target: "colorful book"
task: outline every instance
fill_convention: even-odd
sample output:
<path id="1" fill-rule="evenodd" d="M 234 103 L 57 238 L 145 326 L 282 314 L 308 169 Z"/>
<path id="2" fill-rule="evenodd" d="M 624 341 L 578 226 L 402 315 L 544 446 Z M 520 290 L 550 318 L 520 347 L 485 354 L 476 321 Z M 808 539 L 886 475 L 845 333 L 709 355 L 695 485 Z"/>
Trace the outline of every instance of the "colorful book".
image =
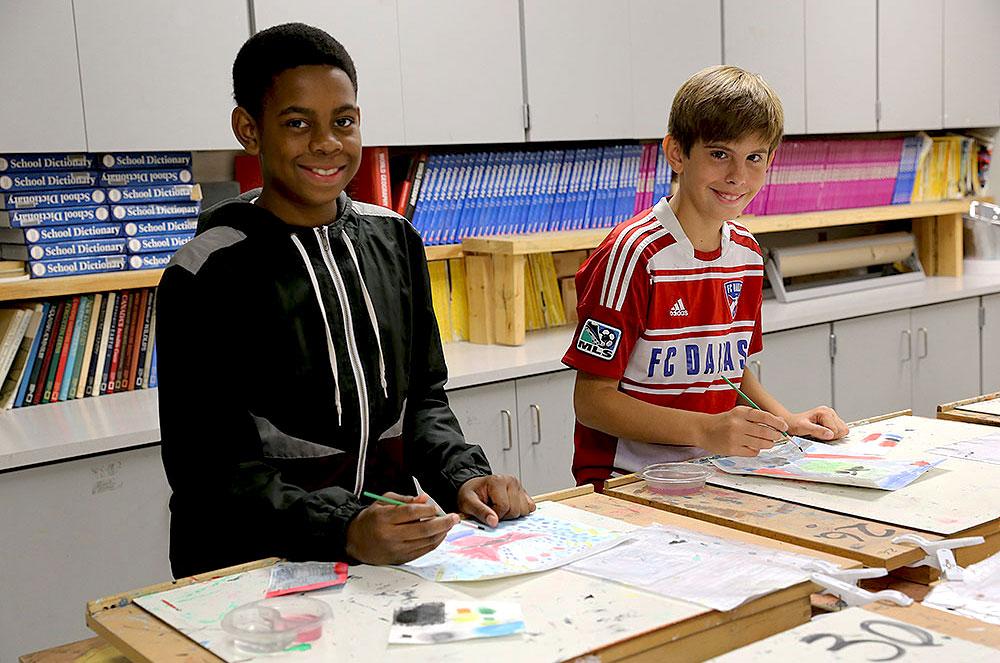
<path id="1" fill-rule="evenodd" d="M 158 384 L 157 357 L 157 349 L 154 341 L 149 372 L 148 384 L 148 388 L 156 388 Z"/>
<path id="2" fill-rule="evenodd" d="M 96 293 L 91 308 L 90 324 L 86 338 L 81 345 L 82 350 L 77 363 L 77 369 L 74 374 L 74 381 L 75 389 L 71 384 L 72 398 L 83 398 L 86 394 L 86 385 L 92 357 L 97 340 L 101 332 L 100 323 L 106 300 L 104 293 Z"/>
<path id="3" fill-rule="evenodd" d="M 0 308 L 0 386 L 4 383 L 13 363 L 15 357 L 21 345 L 33 312 L 30 308 L 16 307 L 14 308 Z"/>
<path id="4" fill-rule="evenodd" d="M 109 198 L 104 189 L 95 187 L 91 188 L 43 191 L 35 191 L 20 193 L 0 193 L 0 209 L 38 209 L 87 206 L 103 204 Z"/>
<path id="5" fill-rule="evenodd" d="M 157 316 L 156 307 L 156 291 L 154 291 L 154 300 L 146 347 L 143 351 L 145 355 L 142 374 L 143 384 L 136 386 L 150 388 L 155 386 L 152 380 L 152 375 L 155 365 L 155 358 L 154 354 L 156 333 Z"/>
<path id="6" fill-rule="evenodd" d="M 53 394 L 58 395 L 58 388 L 64 370 L 67 357 L 68 346 L 71 339 L 79 306 L 80 296 L 73 296 L 67 304 L 65 313 L 61 322 L 53 350 L 53 356 L 45 382 L 41 403 L 48 403 L 53 402 Z"/>
<path id="7" fill-rule="evenodd" d="M 147 310 L 152 301 L 151 292 L 148 288 L 142 290 L 133 319 L 133 331 L 130 344 L 130 355 L 128 367 L 122 390 L 133 390 L 136 386 L 136 378 L 139 367 L 139 357 L 144 327 L 148 324 L 147 314 L 151 313 Z"/>
<path id="8" fill-rule="evenodd" d="M 30 375 L 31 366 L 37 354 L 42 332 L 50 305 L 46 302 L 35 304 L 22 342 L 0 391 L 0 409 L 6 410 L 14 407 L 19 397 L 22 399 L 27 386 L 27 379 Z"/>
<path id="9" fill-rule="evenodd" d="M 112 365 L 112 373 L 109 377 L 109 393 L 121 391 L 125 376 L 128 370 L 128 362 L 130 358 L 130 353 L 136 306 L 141 296 L 141 290 L 132 290 L 130 294 L 128 305 L 125 312 L 124 322 L 121 333 L 120 349 L 117 366 Z"/>
<path id="10" fill-rule="evenodd" d="M 136 360 L 137 369 L 133 384 L 134 389 L 140 389 L 144 386 L 148 371 L 146 367 L 153 330 L 153 321 L 155 310 L 156 289 L 149 289 L 144 313 L 140 337 L 138 345 L 137 362 Z"/>
<path id="11" fill-rule="evenodd" d="M 41 171 L 94 170 L 96 163 L 94 154 L 82 153 L 32 153 L 30 154 L 12 154 L 0 155 L 0 173 L 5 173 Z"/>
<path id="12" fill-rule="evenodd" d="M 125 255 L 105 255 L 90 257 L 29 261 L 30 274 L 32 278 L 44 278 L 121 271 L 125 271 L 127 266 Z"/>
<path id="13" fill-rule="evenodd" d="M 69 399 L 70 389 L 76 369 L 76 365 L 81 345 L 81 338 L 85 337 L 90 325 L 91 308 L 93 304 L 93 295 L 83 295 L 81 298 L 71 339 L 68 345 L 68 349 L 64 372 L 59 383 L 58 394 L 53 393 L 53 401 L 65 401 Z M 75 385 L 72 392 L 75 396 Z"/>
<path id="14" fill-rule="evenodd" d="M 110 218 L 110 212 L 108 206 L 98 205 L 92 205 L 87 207 L 16 210 L 6 210 L 0 211 L 0 227 L 15 228 L 28 228 L 42 226 L 57 226 L 73 224 L 81 224 L 105 222 Z"/>
<path id="15" fill-rule="evenodd" d="M 53 344 L 60 320 L 65 308 L 65 300 L 60 300 L 51 304 L 47 312 L 36 356 L 32 364 L 23 395 L 19 392 L 15 406 L 35 404 L 36 400 L 40 400 L 41 392 L 38 388 L 39 377 L 46 374 L 48 365 L 51 360 L 51 348 Z"/>
<path id="16" fill-rule="evenodd" d="M 91 396 L 98 395 L 101 390 L 101 382 L 108 341 L 117 309 L 118 292 L 109 292 L 103 305 L 96 338 L 91 364 L 88 369 L 87 382 L 85 389 L 85 396 Z"/>
<path id="17" fill-rule="evenodd" d="M 100 395 L 114 393 L 113 383 L 119 357 L 123 332 L 125 316 L 126 316 L 131 295 L 130 291 L 120 291 L 116 304 L 115 314 L 110 322 L 111 326 L 101 380 Z"/>

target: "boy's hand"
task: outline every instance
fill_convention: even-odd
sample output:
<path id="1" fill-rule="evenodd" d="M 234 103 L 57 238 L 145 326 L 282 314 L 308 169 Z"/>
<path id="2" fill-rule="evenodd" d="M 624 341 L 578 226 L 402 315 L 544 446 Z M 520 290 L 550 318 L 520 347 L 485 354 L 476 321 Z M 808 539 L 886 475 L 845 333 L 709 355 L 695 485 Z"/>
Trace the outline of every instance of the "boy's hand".
<path id="1" fill-rule="evenodd" d="M 365 508 L 348 525 L 346 549 L 347 554 L 360 562 L 377 565 L 405 563 L 435 549 L 444 539 L 449 530 L 460 521 L 455 513 L 438 517 L 434 506 L 427 504 L 427 496 L 411 497 L 388 492 L 384 496 L 407 503 L 404 507 L 378 502 Z"/>
<path id="2" fill-rule="evenodd" d="M 703 435 L 703 442 L 697 445 L 718 455 L 755 457 L 762 449 L 770 449 L 777 440 L 783 439 L 780 431 L 786 431 L 789 427 L 782 419 L 768 412 L 744 406 L 737 406 L 729 411 L 713 415 L 708 415 L 708 422 Z"/>
<path id="3" fill-rule="evenodd" d="M 514 519 L 533 512 L 536 507 L 534 502 L 526 493 L 517 478 L 509 475 L 492 475 L 470 479 L 459 488 L 457 499 L 458 509 L 463 513 L 470 516 L 491 527 L 496 527 L 501 519 Z"/>
<path id="4" fill-rule="evenodd" d="M 832 408 L 825 406 L 819 406 L 803 412 L 792 414 L 788 419 L 788 432 L 795 435 L 812 437 L 821 440 L 832 440 L 841 438 L 847 435 L 849 431 L 848 427 Z"/>

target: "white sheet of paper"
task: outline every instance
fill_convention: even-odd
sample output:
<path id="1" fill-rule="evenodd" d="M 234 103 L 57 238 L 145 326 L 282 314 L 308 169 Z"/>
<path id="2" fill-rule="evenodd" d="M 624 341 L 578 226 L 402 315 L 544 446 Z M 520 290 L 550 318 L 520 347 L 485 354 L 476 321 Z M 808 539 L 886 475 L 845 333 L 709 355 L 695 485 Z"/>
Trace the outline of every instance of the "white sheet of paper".
<path id="1" fill-rule="evenodd" d="M 850 608 L 839 612 L 820 616 L 807 623 L 738 649 L 711 660 L 737 663 L 770 663 L 774 661 L 916 661 L 936 663 L 954 662 L 971 663 L 989 663 L 997 660 L 997 652 L 992 648 L 949 636 L 860 608 Z"/>
<path id="2" fill-rule="evenodd" d="M 633 532 L 626 543 L 613 549 L 570 564 L 569 570 L 622 583 L 672 598 L 688 601 L 720 611 L 730 610 L 755 597 L 795 585 L 808 579 L 811 573 L 802 569 L 814 558 L 746 543 L 731 541 L 679 528 L 652 525 Z"/>
<path id="3" fill-rule="evenodd" d="M 930 449 L 929 452 L 939 455 L 987 463 L 1000 464 L 1000 432 L 966 440 L 960 441 Z"/>
<path id="4" fill-rule="evenodd" d="M 962 581 L 945 581 L 936 586 L 925 598 L 924 605 L 952 612 L 994 624 L 1000 624 L 1000 552 L 965 569 Z"/>
<path id="5" fill-rule="evenodd" d="M 957 406 L 956 409 L 971 412 L 995 415 L 1000 415 L 1000 398 Z"/>

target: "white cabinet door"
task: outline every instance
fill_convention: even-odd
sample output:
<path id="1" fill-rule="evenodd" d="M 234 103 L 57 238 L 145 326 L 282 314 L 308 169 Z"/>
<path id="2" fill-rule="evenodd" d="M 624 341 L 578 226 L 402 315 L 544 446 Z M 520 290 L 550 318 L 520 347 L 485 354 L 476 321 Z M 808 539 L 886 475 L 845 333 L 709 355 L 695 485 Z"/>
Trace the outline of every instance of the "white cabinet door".
<path id="1" fill-rule="evenodd" d="M 723 56 L 726 64 L 732 64 L 761 75 L 775 90 L 783 103 L 785 122 L 784 129 L 786 134 L 800 134 L 806 132 L 805 101 L 805 55 L 804 0 L 724 0 Z"/>
<path id="2" fill-rule="evenodd" d="M 819 405 L 833 405 L 832 382 L 832 364 L 830 354 L 830 324 L 821 324 L 804 328 L 766 334 L 763 338 L 763 351 L 750 359 L 749 366 L 767 390 L 792 412 L 803 411 Z"/>
<path id="3" fill-rule="evenodd" d="M 935 417 L 937 405 L 975 396 L 980 393 L 980 357 L 978 315 L 979 299 L 973 298 L 911 309 L 911 328 L 913 332 L 914 359 L 913 366 L 913 415 Z"/>
<path id="4" fill-rule="evenodd" d="M 467 442 L 481 446 L 487 457 L 495 474 L 509 474 L 520 477 L 516 416 L 517 406 L 514 383 L 509 381 L 447 392 L 449 403 L 459 422 Z"/>
<path id="5" fill-rule="evenodd" d="M 524 52 L 527 99 L 530 109 L 530 125 L 528 136 L 531 141 L 611 139 L 632 136 L 632 97 L 629 48 L 628 21 L 620 4 L 603 0 L 523 0 L 524 16 Z M 670 39 L 673 32 L 670 25 L 661 25 L 661 39 Z"/>
<path id="6" fill-rule="evenodd" d="M 877 130 L 876 111 L 876 55 L 877 51 L 876 0 L 806 0 L 805 17 L 806 129 L 808 133 L 872 132 Z"/>
<path id="7" fill-rule="evenodd" d="M 880 109 L 879 131 L 919 130 L 942 128 L 942 28 L 943 0 L 878 0 L 878 80 Z"/>
<path id="8" fill-rule="evenodd" d="M 980 393 L 989 393 L 1000 391 L 1000 294 L 982 297 L 983 317 L 983 326 L 981 330 L 981 350 L 982 356 Z"/>
<path id="9" fill-rule="evenodd" d="M 909 408 L 911 407 L 911 375 L 913 359 L 912 337 L 909 310 L 882 314 L 833 322 L 836 349 L 833 365 L 833 383 L 834 403 L 839 415 L 847 422 Z"/>
<path id="10" fill-rule="evenodd" d="M 403 105 L 396 0 L 355 0 L 351 2 L 328 3 L 311 0 L 253 0 L 256 31 L 287 22 L 301 22 L 325 30 L 344 45 L 355 65 L 359 82 L 358 103 L 362 111 L 362 137 L 365 145 L 399 145 L 405 143 L 403 123 Z"/>
<path id="11" fill-rule="evenodd" d="M 168 487 L 161 463 L 159 446 L 155 446 L 0 474 L 0 586 L 8 600 L 0 602 L 0 661 L 16 661 L 21 654 L 93 636 L 84 623 L 81 607 L 89 600 L 172 579 L 168 559 Z"/>
<path id="12" fill-rule="evenodd" d="M 944 4 L 943 40 L 944 56 L 943 88 L 944 92 L 944 127 L 954 128 L 996 126 L 1000 124 L 1000 26 L 1000 3 L 995 0 L 946 0 Z"/>
<path id="13" fill-rule="evenodd" d="M 521 477 L 522 483 L 529 494 L 534 495 L 572 487 L 575 483 L 571 469 L 574 447 L 575 418 L 573 400 L 576 371 L 567 370 L 516 380 Z"/>
<path id="14" fill-rule="evenodd" d="M 0 152 L 54 152 L 87 150 L 76 40 L 74 29 L 72 0 L 34 0 L 4 7 L 0 21 L 0 60 L 3 64 L 4 101 L 0 106 Z"/>
<path id="15" fill-rule="evenodd" d="M 721 0 L 631 0 L 628 4 L 630 25 L 628 54 L 631 62 L 632 134 L 635 138 L 660 139 L 666 134 L 667 122 L 674 95 L 682 83 L 699 70 L 722 62 L 721 27 Z M 688 26 L 690 29 L 672 29 L 679 25 Z"/>
<path id="16" fill-rule="evenodd" d="M 431 144 L 524 142 L 522 63 L 518 1 L 514 0 L 403 0 L 398 3 L 399 40 L 406 142 L 413 145 Z"/>
<path id="17" fill-rule="evenodd" d="M 249 36 L 248 8 L 245 0 L 173 0 L 169 3 L 150 0 L 75 0 L 75 12 L 88 147 L 92 151 L 237 149 L 239 145 L 232 135 L 230 117 L 233 106 L 231 70 L 237 52 Z"/>

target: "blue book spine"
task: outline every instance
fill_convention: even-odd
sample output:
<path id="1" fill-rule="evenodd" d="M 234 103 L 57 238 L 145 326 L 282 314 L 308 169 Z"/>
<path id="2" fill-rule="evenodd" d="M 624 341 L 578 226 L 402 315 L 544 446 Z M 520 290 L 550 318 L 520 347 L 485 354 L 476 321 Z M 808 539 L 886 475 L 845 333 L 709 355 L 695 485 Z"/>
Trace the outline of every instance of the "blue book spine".
<path id="1" fill-rule="evenodd" d="M 584 167 L 581 179 L 581 187 L 580 194 L 574 215 L 574 229 L 581 229 L 585 226 L 592 210 L 599 172 L 600 157 L 602 152 L 601 148 L 592 148 L 587 150 Z"/>
<path id="2" fill-rule="evenodd" d="M 159 235 L 171 233 L 194 233 L 197 228 L 197 217 L 190 218 L 162 219 L 128 222 L 123 225 L 125 236 L 134 237 L 152 235 Z"/>
<path id="3" fill-rule="evenodd" d="M 634 206 L 639 163 L 641 158 L 642 146 L 636 144 L 626 146 L 623 156 L 623 161 L 620 173 L 616 198 L 614 224 L 631 217 Z"/>
<path id="4" fill-rule="evenodd" d="M 908 204 L 911 198 L 916 167 L 916 163 L 919 157 L 919 153 L 922 142 L 920 138 L 915 136 L 909 136 L 904 139 L 896 181 L 892 198 L 892 204 Z"/>
<path id="5" fill-rule="evenodd" d="M 502 202 L 499 210 L 496 234 L 508 234 L 512 231 L 513 221 L 521 179 L 525 166 L 525 153 L 520 151 L 510 153 L 510 165 L 506 182 L 502 194 Z"/>
<path id="6" fill-rule="evenodd" d="M 45 260 L 94 256 L 99 255 L 121 255 L 125 253 L 126 243 L 125 239 L 98 239 L 73 242 L 61 242 L 36 244 L 28 246 L 28 260 Z"/>
<path id="7" fill-rule="evenodd" d="M 482 236 L 484 232 L 485 221 L 490 201 L 490 194 L 493 180 L 496 176 L 499 153 L 490 151 L 486 156 L 481 182 L 475 203 L 475 207 L 469 230 L 470 236 Z"/>
<path id="8" fill-rule="evenodd" d="M 411 222 L 426 245 L 428 243 L 427 228 L 427 222 L 430 194 L 430 190 L 434 187 L 439 174 L 440 155 L 430 154 L 426 162 L 423 180 L 414 209 L 413 217 Z"/>
<path id="9" fill-rule="evenodd" d="M 566 153 L 562 150 L 553 150 L 543 185 L 540 208 L 537 213 L 536 231 L 545 231 L 549 229 L 549 224 L 552 213 L 552 208 L 558 183 L 560 170 Z"/>
<path id="10" fill-rule="evenodd" d="M 139 203 L 199 201 L 202 197 L 201 187 L 197 184 L 176 184 L 174 185 L 145 185 L 139 186 L 117 187 L 107 189 L 107 198 L 110 203 L 132 204 Z"/>
<path id="11" fill-rule="evenodd" d="M 454 156 L 446 153 L 441 160 L 438 175 L 435 179 L 433 188 L 428 191 L 429 197 L 428 201 L 426 225 L 426 243 L 433 245 L 437 244 L 437 237 L 438 225 L 440 221 L 441 201 L 453 174 L 453 164 Z"/>
<path id="12" fill-rule="evenodd" d="M 173 252 L 180 248 L 194 237 L 194 233 L 174 233 L 176 234 L 154 235 L 130 238 L 127 242 L 127 249 L 130 254 L 142 253 L 163 252 L 167 251 Z"/>
<path id="13" fill-rule="evenodd" d="M 583 148 L 578 148 L 574 157 L 573 167 L 569 177 L 567 193 L 563 207 L 560 222 L 559 230 L 567 230 L 572 228 L 574 221 L 582 185 L 582 177 L 587 156 L 586 154 L 587 150 Z"/>
<path id="14" fill-rule="evenodd" d="M 157 269 L 165 268 L 170 261 L 174 254 L 173 250 L 168 252 L 134 254 L 128 257 L 128 270 L 134 270 Z"/>
<path id="15" fill-rule="evenodd" d="M 46 278 L 64 276 L 89 274 L 107 272 L 124 271 L 126 267 L 126 256 L 118 255 L 102 256 L 49 260 L 29 261 L 29 269 L 32 278 Z"/>
<path id="16" fill-rule="evenodd" d="M 20 210 L 0 211 L 0 227 L 27 228 L 45 226 L 53 226 L 88 223 L 98 223 L 108 221 L 110 214 L 107 206 L 94 205 L 85 207 Z"/>
<path id="17" fill-rule="evenodd" d="M 560 168 L 556 188 L 553 199 L 548 227 L 547 230 L 554 231 L 561 229 L 562 225 L 563 216 L 568 194 L 570 180 L 574 169 L 577 150 L 566 150 Z"/>
<path id="18" fill-rule="evenodd" d="M 447 243 L 458 243 L 466 234 L 465 222 L 468 217 L 467 212 L 473 201 L 473 191 L 478 185 L 476 180 L 482 176 L 482 153 L 470 153 L 466 155 L 467 161 L 467 174 L 464 178 L 463 184 L 456 203 L 456 208 L 452 223 L 451 232 Z"/>
<path id="19" fill-rule="evenodd" d="M 14 173 L 0 175 L 0 191 L 7 192 L 39 191 L 41 190 L 79 188 L 84 187 L 92 188 L 98 186 L 99 182 L 98 173 L 94 171 L 58 171 L 56 172 L 36 172 Z"/>
<path id="20" fill-rule="evenodd" d="M 595 208 L 591 227 L 605 227 L 612 214 L 611 207 L 613 203 L 622 153 L 622 145 L 616 145 L 605 149 L 604 160 L 602 166 L 602 176 L 597 204 Z"/>
<path id="21" fill-rule="evenodd" d="M 99 185 L 106 187 L 124 187 L 136 185 L 145 185 L 186 184 L 191 183 L 193 179 L 191 171 L 187 169 L 174 169 L 168 170 L 118 171 L 101 171 L 99 177 Z"/>
<path id="22" fill-rule="evenodd" d="M 478 208 L 488 154 L 484 152 L 474 154 L 474 161 L 470 176 L 468 192 L 458 218 L 456 239 L 460 240 L 470 236 L 475 217 L 478 212 Z"/>
<path id="23" fill-rule="evenodd" d="M 44 329 L 49 312 L 52 306 L 50 302 L 44 302 L 40 319 L 40 325 L 36 330 L 29 352 L 20 381 L 13 406 L 15 408 L 22 407 L 30 380 L 29 377 L 34 364 L 37 358 L 41 341 L 43 336 L 42 331 Z"/>
<path id="24" fill-rule="evenodd" d="M 155 343 L 154 342 L 152 353 L 153 353 L 151 363 L 150 373 L 147 383 L 147 388 L 154 388 L 158 386 L 157 371 L 157 352 Z"/>
<path id="25" fill-rule="evenodd" d="M 47 153 L 45 154 L 14 154 L 0 155 L 0 173 L 44 171 L 94 170 L 96 163 L 94 154 L 80 153 Z"/>
<path id="26" fill-rule="evenodd" d="M 107 198 L 104 188 L 88 188 L 86 189 L 74 189 L 0 194 L 0 209 L 14 210 L 19 209 L 38 209 L 87 206 L 104 203 Z"/>
<path id="27" fill-rule="evenodd" d="M 81 333 L 86 334 L 87 330 L 83 329 L 85 320 L 89 324 L 89 317 L 86 312 L 87 308 L 92 307 L 93 303 L 93 295 L 85 295 L 81 297 L 79 308 L 72 333 L 65 369 L 64 377 L 57 397 L 53 396 L 53 401 L 67 401 L 69 387 L 76 362 L 76 357 L 80 340 Z"/>
<path id="28" fill-rule="evenodd" d="M 527 203 L 527 211 L 525 221 L 525 228 L 524 232 L 537 232 L 538 220 L 543 201 L 545 181 L 547 171 L 551 161 L 551 150 L 544 150 L 537 153 L 537 169 L 531 187 Z"/>
<path id="29" fill-rule="evenodd" d="M 447 196 L 439 237 L 439 243 L 445 244 L 454 243 L 457 223 L 460 216 L 462 204 L 467 194 L 470 173 L 472 169 L 473 155 L 468 153 L 457 155 L 456 168 L 456 175 Z"/>
<path id="30" fill-rule="evenodd" d="M 119 223 L 97 223 L 73 225 L 44 227 L 24 229 L 10 229 L 0 228 L 0 242 L 15 244 L 32 244 L 115 238 L 123 236 L 123 226 Z"/>
<path id="31" fill-rule="evenodd" d="M 538 195 L 538 190 L 543 166 L 544 152 L 536 150 L 528 153 L 528 169 L 527 180 L 522 190 L 514 232 L 519 233 L 525 233 L 530 231 Z"/>
<path id="32" fill-rule="evenodd" d="M 124 221 L 186 217 L 197 216 L 200 212 L 200 202 L 190 202 L 188 203 L 153 203 L 122 205 L 112 205 L 111 212 L 115 220 Z"/>
<path id="33" fill-rule="evenodd" d="M 192 154 L 188 152 L 126 152 L 124 153 L 105 153 L 100 156 L 98 167 L 103 170 L 137 170 L 160 169 L 190 169 L 192 165 Z"/>

